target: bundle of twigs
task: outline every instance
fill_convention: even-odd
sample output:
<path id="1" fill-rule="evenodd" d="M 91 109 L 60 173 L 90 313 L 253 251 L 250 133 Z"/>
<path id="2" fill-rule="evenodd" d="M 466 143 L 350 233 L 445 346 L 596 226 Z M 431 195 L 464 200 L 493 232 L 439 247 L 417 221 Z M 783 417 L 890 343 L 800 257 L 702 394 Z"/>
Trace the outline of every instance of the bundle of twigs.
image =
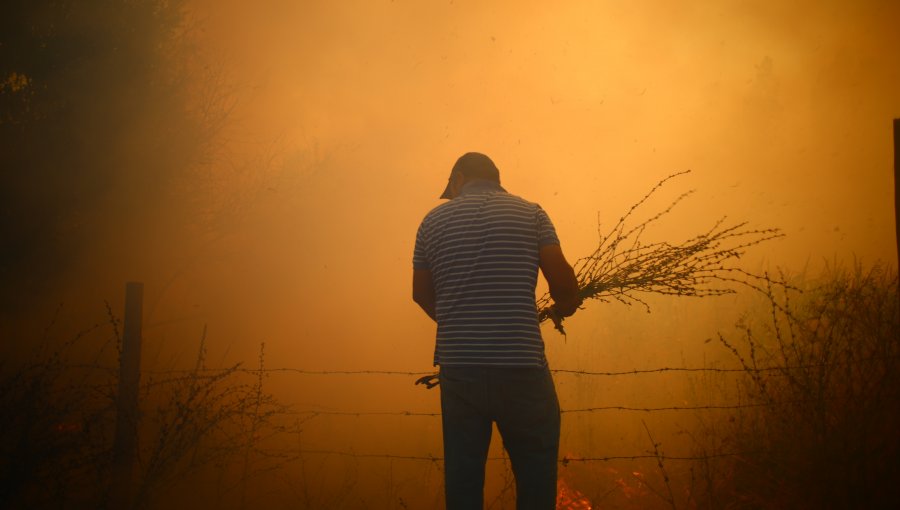
<path id="1" fill-rule="evenodd" d="M 742 256 L 747 248 L 784 235 L 778 228 L 758 229 L 747 228 L 747 222 L 728 225 L 722 217 L 709 230 L 677 244 L 666 242 L 643 243 L 641 237 L 646 228 L 668 213 L 679 203 L 693 193 L 693 190 L 681 194 L 665 208 L 636 226 L 627 228 L 626 224 L 635 212 L 669 180 L 691 172 L 686 171 L 673 174 L 661 180 L 640 200 L 627 211 L 606 235 L 601 230 L 598 247 L 591 255 L 577 260 L 574 266 L 579 285 L 579 295 L 583 300 L 594 299 L 605 302 L 615 300 L 630 305 L 638 302 L 649 311 L 649 304 L 641 298 L 642 294 L 652 293 L 667 295 L 700 297 L 721 295 L 735 292 L 734 287 L 722 285 L 735 282 L 755 288 L 757 276 L 730 265 Z M 562 319 L 553 314 L 551 297 L 548 292 L 537 301 L 540 321 L 552 319 L 557 329 L 564 333 Z"/>

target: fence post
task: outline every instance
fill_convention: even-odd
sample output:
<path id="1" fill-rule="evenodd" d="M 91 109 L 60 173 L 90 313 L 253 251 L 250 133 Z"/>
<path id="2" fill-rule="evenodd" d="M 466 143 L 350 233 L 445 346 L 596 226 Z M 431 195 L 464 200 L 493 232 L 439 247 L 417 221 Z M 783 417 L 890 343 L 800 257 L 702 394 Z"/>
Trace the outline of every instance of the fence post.
<path id="1" fill-rule="evenodd" d="M 120 362 L 115 439 L 113 454 L 110 500 L 110 508 L 123 509 L 132 507 L 134 467 L 134 463 L 137 446 L 138 416 L 138 394 L 140 374 L 143 289 L 143 283 L 129 282 L 126 287 L 124 326 Z"/>
<path id="2" fill-rule="evenodd" d="M 894 197 L 895 219 L 895 240 L 897 245 L 898 267 L 900 271 L 900 207 L 898 207 L 898 199 L 900 199 L 900 118 L 894 118 L 893 123 L 894 167 Z"/>

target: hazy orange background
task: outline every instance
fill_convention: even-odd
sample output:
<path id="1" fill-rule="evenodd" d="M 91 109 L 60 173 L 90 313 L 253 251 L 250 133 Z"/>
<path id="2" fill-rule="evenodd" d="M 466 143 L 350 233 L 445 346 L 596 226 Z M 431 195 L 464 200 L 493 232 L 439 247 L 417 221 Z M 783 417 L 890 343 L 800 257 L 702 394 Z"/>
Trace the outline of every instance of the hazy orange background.
<path id="1" fill-rule="evenodd" d="M 195 2 L 200 44 L 235 84 L 236 107 L 223 142 L 234 155 L 270 154 L 272 163 L 247 172 L 269 183 L 251 214 L 234 226 L 212 262 L 185 272 L 168 292 L 194 294 L 202 309 L 234 308 L 228 316 L 245 324 L 244 337 L 267 338 L 293 360 L 340 365 L 371 364 L 368 357 L 401 351 L 397 366 L 428 364 L 433 327 L 409 299 L 410 261 L 414 232 L 422 216 L 435 204 L 454 159 L 467 150 L 485 151 L 497 162 L 506 189 L 540 203 L 551 214 L 570 259 L 587 254 L 596 242 L 597 217 L 607 227 L 663 175 L 690 168 L 693 173 L 673 183 L 668 196 L 694 187 L 699 192 L 651 236 L 674 241 L 704 229 L 721 216 L 782 228 L 788 237 L 754 251 L 747 263 L 799 271 L 833 259 L 896 260 L 892 202 L 891 119 L 900 115 L 900 36 L 892 23 L 900 17 L 900 6 L 890 2 L 806 2 L 788 7 L 780 2 L 567 2 L 560 5 L 541 2 L 255 2 Z M 238 188 L 247 184 L 236 179 L 223 185 Z"/>
<path id="2" fill-rule="evenodd" d="M 196 1 L 191 4 L 195 43 L 226 80 L 235 106 L 212 161 L 196 171 L 212 174 L 224 201 L 237 196 L 232 218 L 208 239 L 180 235 L 125 267 L 87 260 L 70 282 L 70 299 L 119 298 L 127 279 L 146 282 L 145 366 L 190 365 L 203 324 L 208 324 L 212 362 L 253 361 L 260 342 L 266 342 L 268 366 L 326 369 L 429 370 L 435 327 L 411 300 L 411 258 L 415 231 L 422 216 L 435 206 L 455 158 L 472 149 L 492 156 L 507 190 L 541 204 L 550 213 L 570 260 L 590 253 L 597 242 L 597 221 L 608 228 L 661 177 L 689 168 L 694 172 L 671 183 L 648 212 L 689 188 L 698 192 L 647 235 L 648 239 L 677 241 L 704 230 L 723 215 L 761 227 L 781 227 L 787 236 L 754 249 L 743 263 L 750 270 L 818 271 L 826 262 L 881 259 L 896 265 L 891 120 L 900 116 L 900 3 L 884 1 L 498 2 L 324 1 Z M 703 341 L 733 322 L 740 298 L 712 300 L 653 300 L 654 313 L 595 302 L 571 319 L 566 341 L 547 327 L 544 332 L 551 364 L 557 368 L 622 369 L 698 364 L 721 355 L 722 347 Z M 412 378 L 340 378 L 277 375 L 270 378 L 278 396 L 308 409 L 435 410 L 438 395 L 412 386 Z M 402 424 L 389 422 L 331 421 L 319 432 L 338 448 L 440 455 L 438 420 Z M 673 403 L 683 388 L 669 381 L 599 383 L 559 376 L 562 406 Z M 576 445 L 585 454 L 629 454 L 646 447 L 631 418 L 614 433 L 593 439 L 590 430 L 614 428 L 599 415 L 594 426 L 573 418 L 563 436 L 564 449 Z"/>

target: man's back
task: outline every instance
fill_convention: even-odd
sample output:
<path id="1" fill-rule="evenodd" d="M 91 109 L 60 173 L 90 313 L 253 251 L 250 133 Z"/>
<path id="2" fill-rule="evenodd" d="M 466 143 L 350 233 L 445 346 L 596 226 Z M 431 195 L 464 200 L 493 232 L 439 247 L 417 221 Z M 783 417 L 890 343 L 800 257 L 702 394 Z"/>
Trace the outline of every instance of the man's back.
<path id="1" fill-rule="evenodd" d="M 539 250 L 542 245 L 559 243 L 550 220 L 538 205 L 507 193 L 496 183 L 478 180 L 467 184 L 458 197 L 432 210 L 423 221 L 417 234 L 414 268 L 430 269 L 434 283 L 438 329 L 434 363 L 450 365 L 544 366 L 546 361 L 535 305 L 535 289 L 539 264 Z"/>

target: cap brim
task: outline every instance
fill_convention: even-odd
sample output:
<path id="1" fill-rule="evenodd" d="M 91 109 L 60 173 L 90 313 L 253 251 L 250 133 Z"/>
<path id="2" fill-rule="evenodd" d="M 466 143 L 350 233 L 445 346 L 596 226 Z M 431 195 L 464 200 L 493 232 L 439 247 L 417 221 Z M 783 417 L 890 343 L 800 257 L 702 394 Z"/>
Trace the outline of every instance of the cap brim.
<path id="1" fill-rule="evenodd" d="M 442 194 L 439 198 L 442 199 L 451 199 L 451 184 L 448 180 L 448 183 L 445 189 Z"/>

